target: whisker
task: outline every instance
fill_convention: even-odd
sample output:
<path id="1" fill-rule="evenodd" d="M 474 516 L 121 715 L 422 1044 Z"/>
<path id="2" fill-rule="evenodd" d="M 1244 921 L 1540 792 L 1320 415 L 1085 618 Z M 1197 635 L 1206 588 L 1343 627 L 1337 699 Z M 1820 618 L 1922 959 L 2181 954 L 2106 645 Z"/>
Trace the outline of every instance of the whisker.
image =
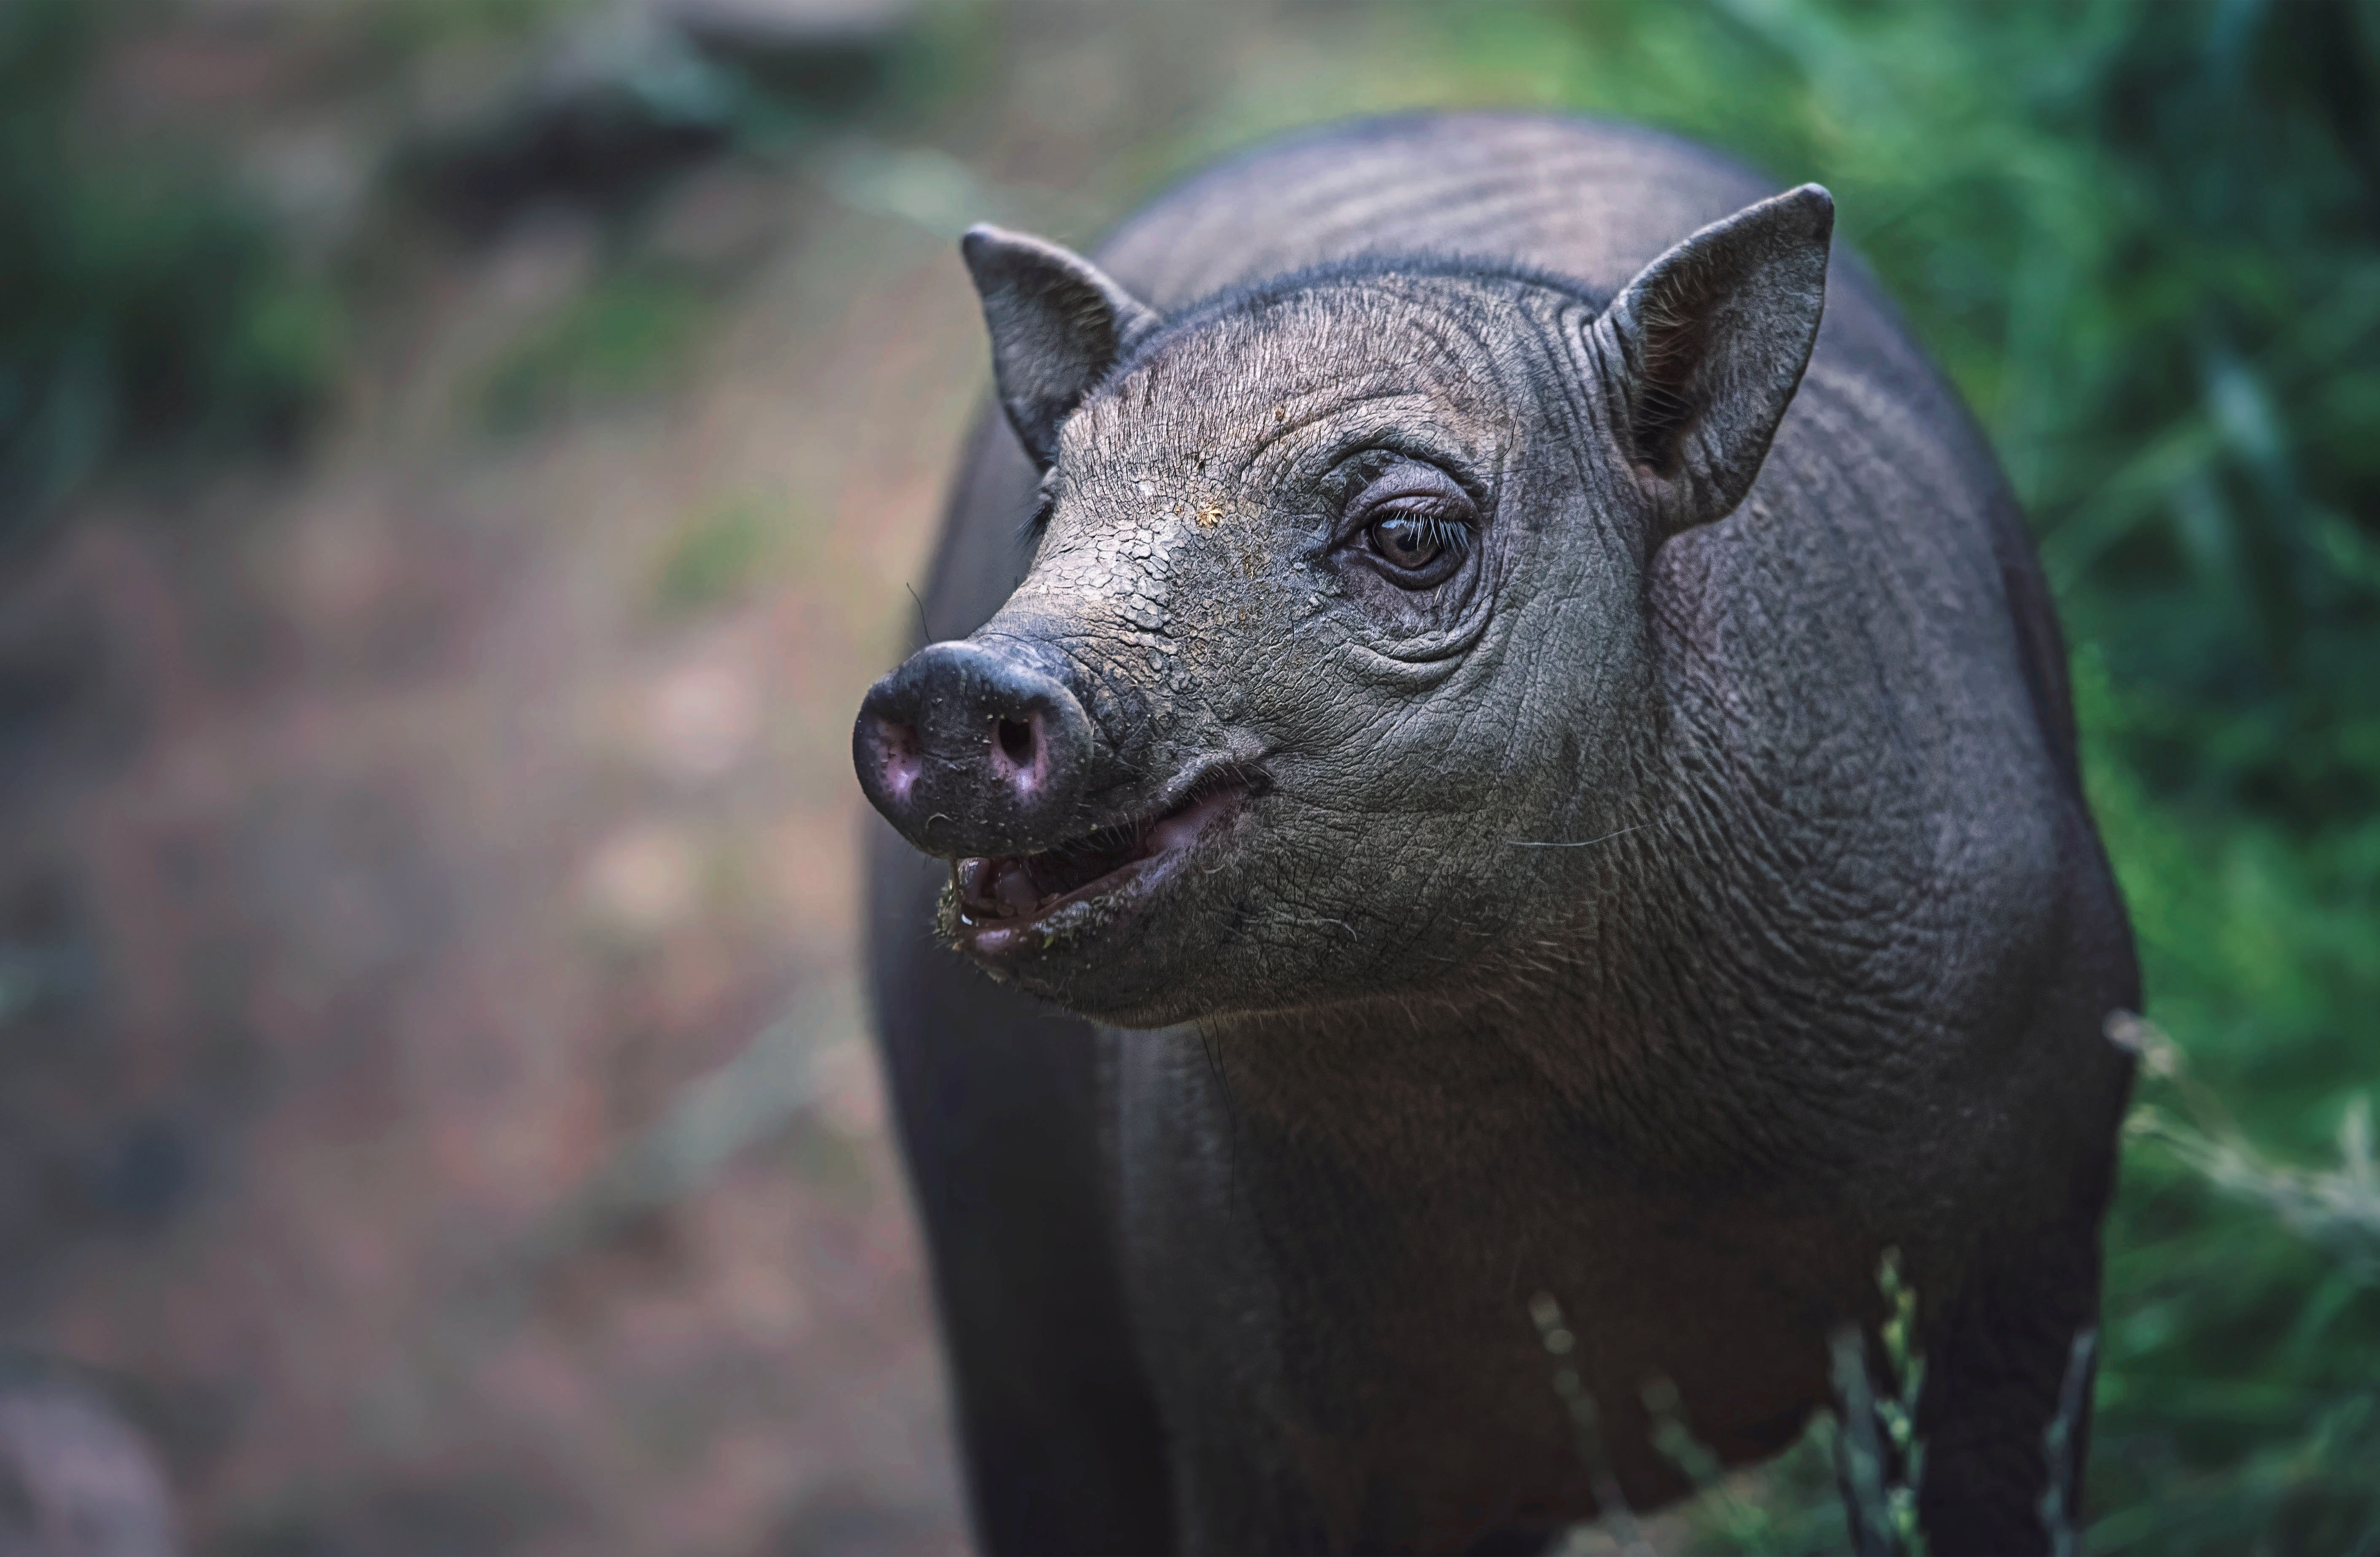
<path id="1" fill-rule="evenodd" d="M 1509 846 L 1542 848 L 1577 848 L 1592 846 L 1643 829 L 1651 823 L 1640 823 L 1596 838 L 1581 841 L 1546 841 L 1505 840 Z"/>

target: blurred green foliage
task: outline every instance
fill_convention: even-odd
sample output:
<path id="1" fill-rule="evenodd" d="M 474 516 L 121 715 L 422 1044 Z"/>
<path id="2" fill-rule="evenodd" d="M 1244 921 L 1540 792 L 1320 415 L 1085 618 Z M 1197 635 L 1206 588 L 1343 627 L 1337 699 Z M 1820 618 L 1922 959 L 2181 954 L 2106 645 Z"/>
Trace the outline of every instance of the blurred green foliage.
<path id="1" fill-rule="evenodd" d="M 1986 423 L 2032 513 L 2073 641 L 2092 791 L 2141 933 L 2150 1009 L 2179 1047 L 2143 1098 L 2166 1102 L 2180 1062 L 2222 1118 L 2180 1135 L 2143 1115 L 2112 1225 L 2089 1549 L 2110 1551 L 2380 1552 L 2380 1271 L 2341 1251 L 2380 1217 L 2369 1161 L 2330 1142 L 2380 1077 L 2380 5 L 2352 0 L 1588 0 L 1577 5 L 1427 13 L 1451 59 L 1442 96 L 1542 100 L 1662 124 L 1733 151 L 1784 180 L 1821 179 L 1838 195 L 1843 231 L 1871 260 Z M 2279 1162 L 2328 1162 L 2316 1195 Z"/>
<path id="2" fill-rule="evenodd" d="M 0 6 L 0 547 L 27 531 L 107 460 L 208 444 L 243 444 L 285 433 L 327 384 L 336 366 L 340 316 L 331 293 L 293 264 L 270 221 L 194 157 L 108 145 L 87 121 L 84 91 L 115 9 L 77 0 L 14 0 Z"/>

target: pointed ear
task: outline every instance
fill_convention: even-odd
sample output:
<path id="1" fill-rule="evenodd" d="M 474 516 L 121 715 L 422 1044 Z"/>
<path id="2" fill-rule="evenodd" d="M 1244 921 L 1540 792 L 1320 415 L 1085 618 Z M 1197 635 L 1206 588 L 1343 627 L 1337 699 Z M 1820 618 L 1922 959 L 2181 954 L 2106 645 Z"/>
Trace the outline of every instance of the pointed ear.
<path id="1" fill-rule="evenodd" d="M 1617 428 L 1623 448 L 1659 509 L 1666 534 L 1725 517 L 1749 491 L 1806 367 L 1822 315 L 1835 206 L 1827 189 L 1811 183 L 1752 206 L 1690 236 L 1642 271 L 1591 329 L 1603 360 L 1616 376 Z"/>
<path id="2" fill-rule="evenodd" d="M 1058 427 L 1131 345 L 1158 325 L 1159 317 L 1089 262 L 1062 247 L 985 225 L 967 230 L 960 247 L 977 286 L 990 333 L 997 386 L 1008 417 L 1035 464 L 1046 470 L 1054 459 Z"/>

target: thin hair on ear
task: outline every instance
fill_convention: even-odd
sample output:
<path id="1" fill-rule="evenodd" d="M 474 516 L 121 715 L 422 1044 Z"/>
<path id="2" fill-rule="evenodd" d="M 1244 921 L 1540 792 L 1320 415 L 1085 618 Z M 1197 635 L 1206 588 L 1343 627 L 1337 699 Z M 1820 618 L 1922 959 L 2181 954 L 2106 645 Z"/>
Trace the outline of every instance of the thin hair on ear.
<path id="1" fill-rule="evenodd" d="M 1029 457 L 1045 471 L 1054 460 L 1058 427 L 1136 340 L 1158 327 L 1158 317 L 1088 261 L 1043 240 L 980 225 L 965 233 L 960 248 L 978 292 L 991 344 L 994 373 L 1003 408 Z"/>
<path id="2" fill-rule="evenodd" d="M 1810 358 L 1822 316 L 1833 219 L 1832 198 L 1817 186 L 1802 186 L 1699 230 L 1646 266 L 1593 327 L 1621 374 L 1617 422 L 1621 456 L 1652 482 L 1665 531 L 1713 522 L 1731 512 L 1752 484 Z"/>
<path id="3" fill-rule="evenodd" d="M 1637 460 L 1665 478 L 1676 475 L 1682 436 L 1701 408 L 1694 382 L 1694 371 L 1705 356 L 1709 331 L 1707 310 L 1714 298 L 1701 264 L 1685 266 L 1675 288 L 1666 288 L 1648 299 L 1640 316 L 1643 359 L 1630 434 Z"/>

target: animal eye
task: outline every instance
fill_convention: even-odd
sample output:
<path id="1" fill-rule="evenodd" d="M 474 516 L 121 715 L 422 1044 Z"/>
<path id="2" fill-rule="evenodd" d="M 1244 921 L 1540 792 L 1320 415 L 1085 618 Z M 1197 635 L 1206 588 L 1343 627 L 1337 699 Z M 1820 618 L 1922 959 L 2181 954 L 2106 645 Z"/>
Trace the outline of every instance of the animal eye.
<path id="1" fill-rule="evenodd" d="M 1479 532 L 1479 512 L 1468 493 L 1440 468 L 1415 460 L 1396 458 L 1375 473 L 1349 505 L 1348 522 L 1356 551 L 1368 558 L 1374 569 L 1402 590 L 1419 591 L 1436 588 L 1457 573 Z"/>
<path id="2" fill-rule="evenodd" d="M 1374 550 L 1386 561 L 1402 569 L 1417 573 L 1427 569 L 1445 553 L 1467 542 L 1468 528 L 1434 514 L 1394 510 L 1373 522 L 1368 531 Z"/>

